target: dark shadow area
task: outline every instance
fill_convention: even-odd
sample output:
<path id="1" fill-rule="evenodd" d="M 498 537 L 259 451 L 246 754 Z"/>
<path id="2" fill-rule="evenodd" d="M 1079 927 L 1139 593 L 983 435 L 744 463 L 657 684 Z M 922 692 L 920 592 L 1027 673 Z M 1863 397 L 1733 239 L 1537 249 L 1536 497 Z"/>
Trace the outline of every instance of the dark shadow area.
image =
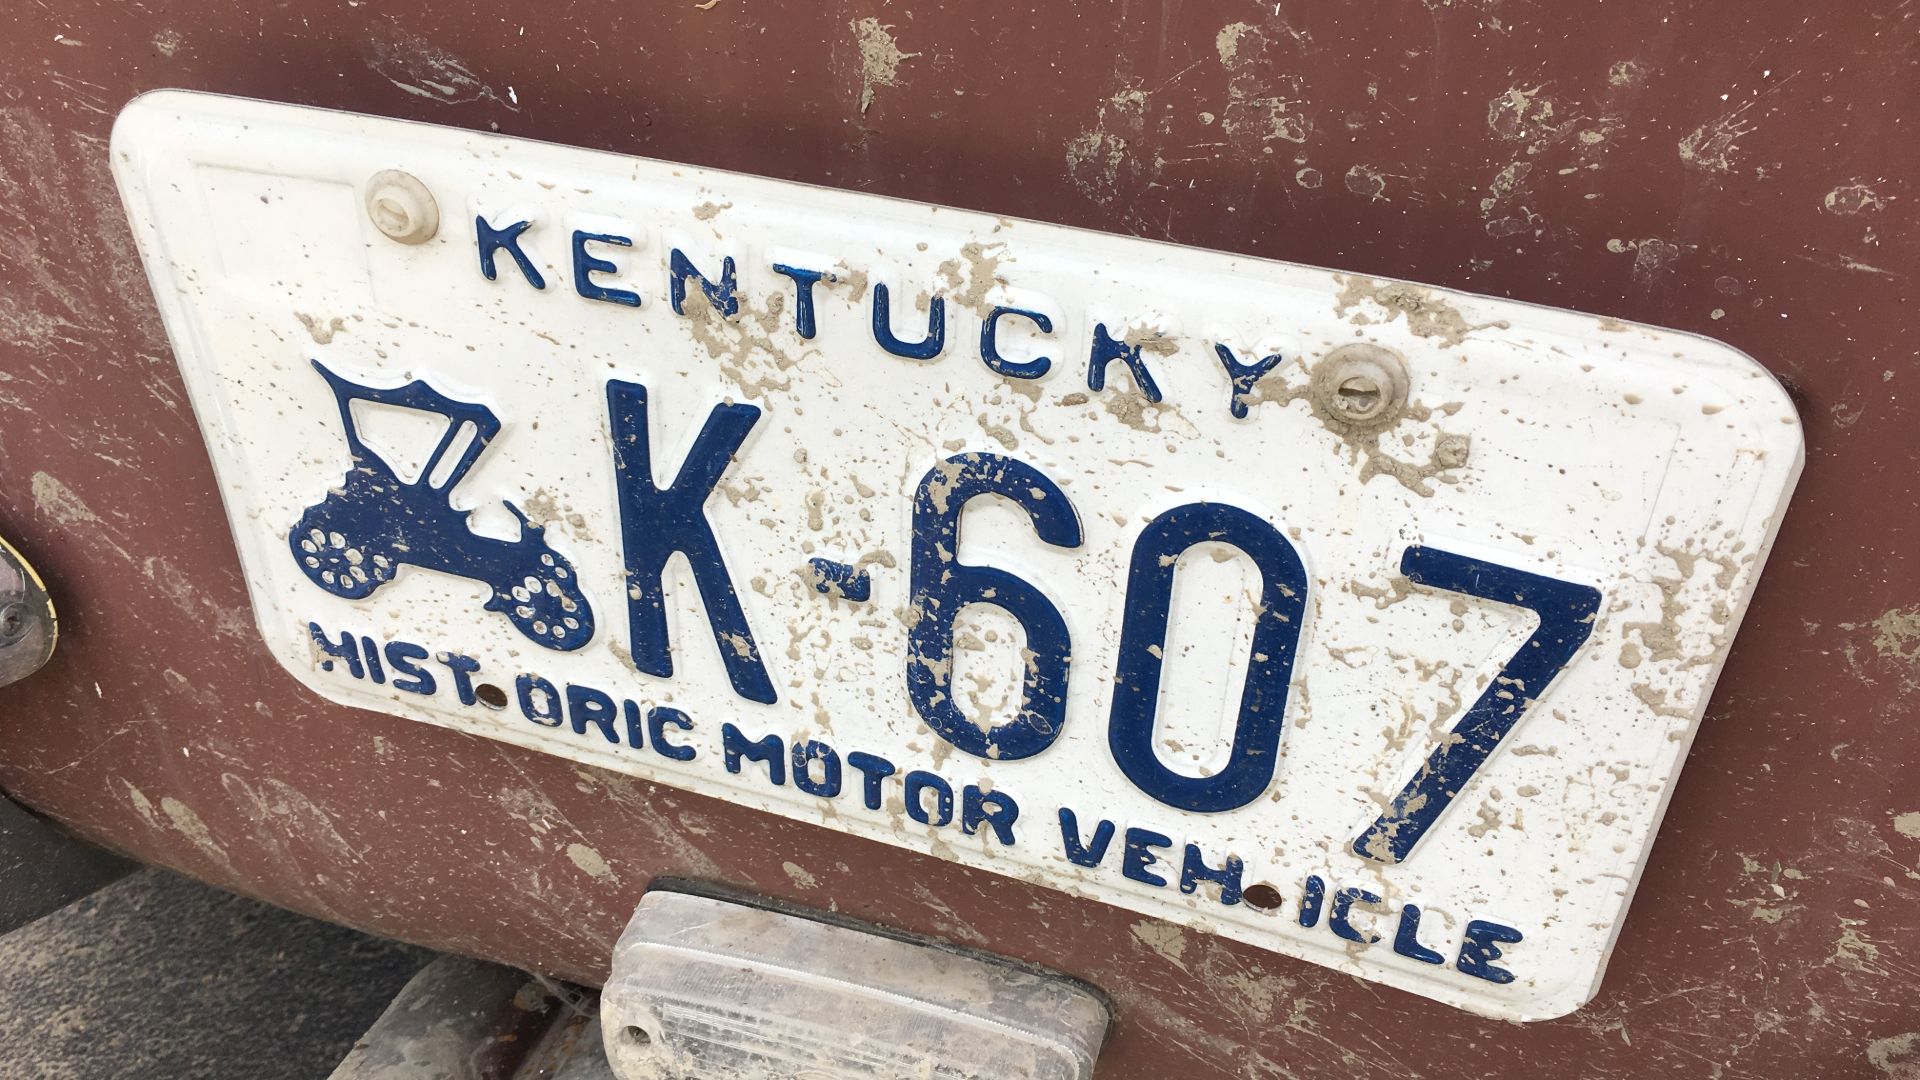
<path id="1" fill-rule="evenodd" d="M 0 1075 L 12 1078 L 256 1078 L 262 1080 L 312 1080 L 326 1077 L 431 953 L 315 920 L 210 887 L 163 870 L 145 869 L 0 939 Z"/>

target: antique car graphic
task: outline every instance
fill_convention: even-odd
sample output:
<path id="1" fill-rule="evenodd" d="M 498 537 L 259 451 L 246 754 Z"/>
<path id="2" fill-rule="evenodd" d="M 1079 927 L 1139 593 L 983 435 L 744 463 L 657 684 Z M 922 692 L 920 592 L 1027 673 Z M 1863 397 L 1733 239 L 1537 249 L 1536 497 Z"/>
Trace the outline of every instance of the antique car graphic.
<path id="1" fill-rule="evenodd" d="M 501 429 L 500 419 L 485 405 L 454 400 L 420 379 L 388 390 L 353 382 L 314 359 L 313 367 L 325 378 L 338 403 L 342 427 L 354 460 L 343 483 L 305 511 L 287 537 L 292 554 L 310 580 L 326 591 L 346 599 L 363 599 L 393 578 L 403 564 L 476 580 L 493 588 L 484 609 L 503 613 L 529 639 L 549 649 L 572 652 L 593 637 L 593 615 L 571 562 L 544 541 L 544 526 L 533 523 L 512 501 L 504 504 L 520 524 L 521 536 L 511 542 L 478 535 L 468 525 L 471 512 L 454 508 L 449 497 Z M 449 423 L 416 479 L 407 481 L 363 440 L 351 409 L 356 400 L 438 414 Z M 465 434 L 464 446 L 449 469 L 441 465 Z"/>

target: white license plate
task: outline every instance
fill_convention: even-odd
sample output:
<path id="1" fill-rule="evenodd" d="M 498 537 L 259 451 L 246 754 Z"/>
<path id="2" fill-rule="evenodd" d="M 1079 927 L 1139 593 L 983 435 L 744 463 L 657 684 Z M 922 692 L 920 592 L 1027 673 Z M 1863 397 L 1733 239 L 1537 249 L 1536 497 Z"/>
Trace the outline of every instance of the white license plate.
<path id="1" fill-rule="evenodd" d="M 1795 409 L 1765 369 L 1725 345 L 1681 333 L 1323 270 L 459 130 L 216 97 L 163 92 L 132 103 L 115 127 L 113 164 L 221 483 L 263 637 L 287 671 L 325 698 L 457 728 L 1067 891 L 1513 1020 L 1561 1016 L 1593 995 L 1659 820 L 1802 461 Z"/>

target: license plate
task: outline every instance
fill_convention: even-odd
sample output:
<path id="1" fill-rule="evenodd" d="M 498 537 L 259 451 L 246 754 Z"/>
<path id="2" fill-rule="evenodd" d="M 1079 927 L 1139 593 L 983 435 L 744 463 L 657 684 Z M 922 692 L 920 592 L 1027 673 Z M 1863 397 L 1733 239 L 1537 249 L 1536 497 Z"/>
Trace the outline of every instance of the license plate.
<path id="1" fill-rule="evenodd" d="M 1410 284 L 466 131 L 218 97 L 162 92 L 130 104 L 114 131 L 113 163 L 220 482 L 263 638 L 287 671 L 324 698 L 456 728 L 1044 885 L 1516 1021 L 1560 1016 L 1590 999 L 1803 458 L 1795 408 L 1762 366 L 1722 344 L 1690 335 Z"/>

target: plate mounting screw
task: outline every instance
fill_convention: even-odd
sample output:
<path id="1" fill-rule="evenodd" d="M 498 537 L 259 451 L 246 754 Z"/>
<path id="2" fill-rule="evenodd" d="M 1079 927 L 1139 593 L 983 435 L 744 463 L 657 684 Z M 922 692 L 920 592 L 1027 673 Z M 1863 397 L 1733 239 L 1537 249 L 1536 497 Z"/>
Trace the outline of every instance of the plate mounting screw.
<path id="1" fill-rule="evenodd" d="M 412 174 L 399 170 L 382 170 L 369 179 L 366 191 L 366 207 L 370 220 L 385 236 L 399 243 L 417 245 L 431 239 L 437 232 L 439 221 L 437 202 L 423 183 Z"/>
<path id="2" fill-rule="evenodd" d="M 1324 419 L 1348 431 L 1373 431 L 1387 428 L 1398 419 L 1406 400 L 1409 382 L 1406 364 L 1395 352 L 1371 344 L 1352 344 L 1336 348 L 1311 369 L 1311 393 L 1316 412 Z"/>

